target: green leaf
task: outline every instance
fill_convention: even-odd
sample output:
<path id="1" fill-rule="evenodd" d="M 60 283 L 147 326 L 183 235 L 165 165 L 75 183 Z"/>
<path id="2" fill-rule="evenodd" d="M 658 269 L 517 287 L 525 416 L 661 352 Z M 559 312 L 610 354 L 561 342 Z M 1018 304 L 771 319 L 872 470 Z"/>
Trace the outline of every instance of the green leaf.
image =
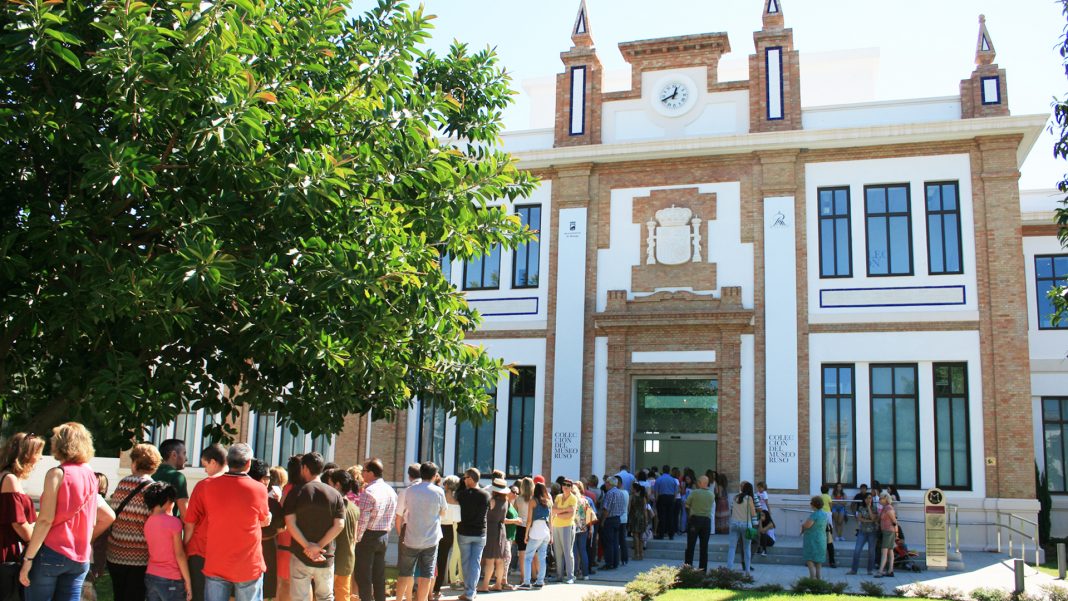
<path id="1" fill-rule="evenodd" d="M 47 46 L 52 52 L 55 55 L 76 69 L 81 71 L 81 64 L 78 58 L 72 51 L 56 42 L 49 42 Z"/>

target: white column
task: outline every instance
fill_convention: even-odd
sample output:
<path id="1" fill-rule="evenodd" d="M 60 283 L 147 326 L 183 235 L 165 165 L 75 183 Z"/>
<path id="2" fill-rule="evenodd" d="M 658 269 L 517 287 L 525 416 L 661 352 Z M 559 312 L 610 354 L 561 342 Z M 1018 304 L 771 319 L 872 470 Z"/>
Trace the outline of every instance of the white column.
<path id="1" fill-rule="evenodd" d="M 740 360 L 741 364 L 740 379 L 740 477 L 750 482 L 754 482 L 755 430 L 755 342 L 753 334 L 745 334 L 741 336 L 740 353 Z"/>
<path id="2" fill-rule="evenodd" d="M 559 211 L 559 231 L 557 240 L 555 361 L 553 387 L 553 430 L 551 444 L 551 474 L 580 477 L 580 462 L 583 373 L 584 307 L 585 293 L 587 208 L 565 208 Z"/>
<path id="3" fill-rule="evenodd" d="M 607 371 L 608 349 L 608 337 L 595 337 L 594 369 L 593 415 L 592 436 L 592 474 L 605 474 L 605 469 L 607 433 L 607 394 L 608 376 Z"/>
<path id="4" fill-rule="evenodd" d="M 798 403 L 797 354 L 796 235 L 793 197 L 770 197 L 764 199 L 764 300 L 765 314 L 766 442 L 766 478 L 769 488 L 796 489 L 798 485 Z"/>

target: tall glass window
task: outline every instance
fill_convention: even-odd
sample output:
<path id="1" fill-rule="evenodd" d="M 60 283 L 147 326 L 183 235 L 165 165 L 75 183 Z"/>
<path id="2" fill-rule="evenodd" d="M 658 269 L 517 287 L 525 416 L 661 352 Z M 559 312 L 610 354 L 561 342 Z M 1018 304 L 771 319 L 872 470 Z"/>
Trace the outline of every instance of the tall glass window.
<path id="1" fill-rule="evenodd" d="M 963 273 L 962 259 L 961 224 L 958 182 L 939 182 L 925 184 L 927 222 L 929 274 L 958 274 Z"/>
<path id="2" fill-rule="evenodd" d="M 419 462 L 432 461 L 442 470 L 444 465 L 444 456 L 445 434 L 447 418 L 445 409 L 435 404 L 433 399 L 429 398 L 421 401 L 420 406 L 420 420 L 417 458 Z"/>
<path id="3" fill-rule="evenodd" d="M 823 365 L 822 370 L 823 414 L 823 482 L 832 483 L 840 482 L 847 486 L 854 486 L 856 479 L 855 461 L 856 453 L 854 370 L 854 365 Z"/>
<path id="4" fill-rule="evenodd" d="M 508 426 L 508 446 L 506 464 L 506 474 L 508 478 L 516 478 L 533 474 L 534 419 L 536 378 L 536 367 L 516 367 L 516 373 L 510 375 L 510 388 Z"/>
<path id="5" fill-rule="evenodd" d="M 1068 397 L 1044 397 L 1042 401 L 1045 471 L 1051 491 L 1061 493 L 1068 492 L 1068 466 L 1066 462 L 1068 458 Z"/>
<path id="6" fill-rule="evenodd" d="M 492 471 L 494 462 L 495 417 L 497 413 L 493 410 L 477 425 L 464 421 L 457 424 L 455 461 L 457 474 L 461 474 L 465 470 L 471 467 L 475 467 L 485 475 Z M 495 387 L 487 392 L 495 409 L 495 402 L 497 391 Z"/>
<path id="7" fill-rule="evenodd" d="M 952 363 L 942 364 L 936 363 L 933 368 L 934 378 L 936 449 L 936 484 L 939 488 L 964 490 L 971 489 L 970 472 L 970 450 L 967 365 L 963 363 Z"/>
<path id="8" fill-rule="evenodd" d="M 165 440 L 174 438 L 185 442 L 189 465 L 199 466 L 201 449 L 216 441 L 213 437 L 204 435 L 204 429 L 220 421 L 219 415 L 206 413 L 203 409 L 194 411 L 184 411 L 177 416 L 174 421 L 164 425 L 156 425 L 148 427 L 146 439 L 157 447 Z"/>
<path id="9" fill-rule="evenodd" d="M 868 276 L 913 275 L 911 219 L 909 189 L 907 184 L 865 186 L 865 201 L 868 266 Z"/>
<path id="10" fill-rule="evenodd" d="M 312 436 L 299 427 L 292 431 L 291 424 L 279 421 L 276 413 L 254 413 L 254 429 L 252 435 L 253 455 L 271 465 L 279 465 L 284 466 L 291 456 L 312 452 L 319 452 L 326 461 L 333 461 L 333 437 L 328 435 Z"/>
<path id="11" fill-rule="evenodd" d="M 523 225 L 528 227 L 537 234 L 538 238 L 527 243 L 520 245 L 515 251 L 515 259 L 513 263 L 512 288 L 535 288 L 539 285 L 540 277 L 540 239 L 541 205 L 525 205 L 516 207 L 516 211 Z"/>
<path id="12" fill-rule="evenodd" d="M 481 290 L 500 289 L 500 266 L 501 254 L 499 245 L 494 245 L 486 255 L 473 258 L 465 262 L 464 271 L 464 290 Z"/>
<path id="13" fill-rule="evenodd" d="M 820 276 L 824 278 L 851 277 L 851 233 L 850 198 L 848 186 L 838 188 L 822 188 L 818 191 L 820 260 Z"/>
<path id="14" fill-rule="evenodd" d="M 440 267 L 443 278 L 448 282 L 452 284 L 452 255 L 446 252 L 440 256 Z"/>
<path id="15" fill-rule="evenodd" d="M 1052 301 L 1048 296 L 1049 292 L 1057 287 L 1065 285 L 1068 277 L 1068 255 L 1035 256 L 1036 292 L 1038 311 L 1038 319 L 1039 329 L 1068 329 L 1068 317 L 1056 325 L 1052 324 L 1052 316 L 1055 310 Z"/>
<path id="16" fill-rule="evenodd" d="M 901 488 L 917 488 L 919 484 L 919 439 L 917 383 L 917 365 L 872 365 L 870 369 L 871 383 L 871 419 L 872 477 L 884 484 L 894 484 Z"/>

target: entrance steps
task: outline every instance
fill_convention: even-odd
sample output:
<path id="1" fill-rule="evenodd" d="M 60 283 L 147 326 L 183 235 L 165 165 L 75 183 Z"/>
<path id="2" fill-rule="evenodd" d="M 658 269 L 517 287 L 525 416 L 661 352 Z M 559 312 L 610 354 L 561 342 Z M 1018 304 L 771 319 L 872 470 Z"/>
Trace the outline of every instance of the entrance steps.
<path id="1" fill-rule="evenodd" d="M 803 539 L 799 536 L 778 536 L 775 546 L 768 548 L 766 557 L 753 554 L 753 565 L 803 565 Z M 649 540 L 645 552 L 645 558 L 680 564 L 684 558 L 686 546 L 686 535 L 675 535 L 675 539 Z M 725 564 L 727 557 L 728 535 L 712 535 L 709 540 L 709 567 Z M 855 540 L 835 541 L 835 550 L 836 562 L 840 569 L 847 569 L 851 566 Z M 961 554 L 950 550 L 948 571 L 965 571 L 965 566 Z M 916 562 L 922 566 L 926 560 L 923 547 L 909 546 L 910 551 L 917 553 Z M 735 555 L 735 569 L 741 569 L 742 555 L 739 547 Z M 862 574 L 867 558 L 867 548 L 862 552 L 861 563 Z M 694 552 L 694 563 L 698 563 L 699 544 Z"/>

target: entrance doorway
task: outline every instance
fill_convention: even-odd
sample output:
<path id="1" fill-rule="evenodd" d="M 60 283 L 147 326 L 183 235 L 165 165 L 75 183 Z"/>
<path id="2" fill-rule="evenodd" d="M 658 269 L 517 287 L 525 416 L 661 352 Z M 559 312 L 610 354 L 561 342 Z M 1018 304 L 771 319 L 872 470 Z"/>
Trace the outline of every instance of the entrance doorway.
<path id="1" fill-rule="evenodd" d="M 635 400 L 634 465 L 635 471 L 655 466 L 659 468 L 663 465 L 693 468 L 699 475 L 708 469 L 716 469 L 718 429 L 718 381 L 714 378 L 638 378 L 634 380 Z"/>

